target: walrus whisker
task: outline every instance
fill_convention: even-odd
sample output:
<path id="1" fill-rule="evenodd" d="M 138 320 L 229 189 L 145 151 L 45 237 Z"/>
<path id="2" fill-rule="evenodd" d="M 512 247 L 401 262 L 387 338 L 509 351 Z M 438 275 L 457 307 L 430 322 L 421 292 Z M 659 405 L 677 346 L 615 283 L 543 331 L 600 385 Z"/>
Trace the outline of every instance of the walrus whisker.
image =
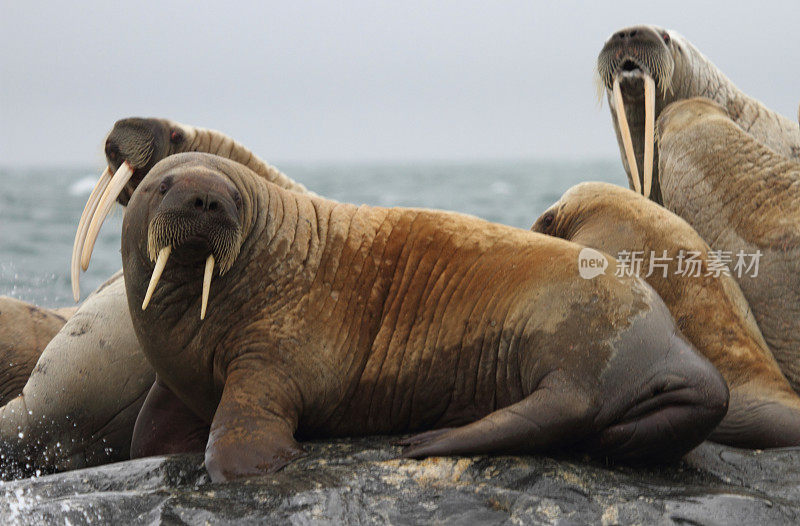
<path id="1" fill-rule="evenodd" d="M 644 75 L 645 120 L 644 150 L 643 169 L 643 195 L 648 198 L 650 197 L 652 183 L 654 152 L 654 133 L 655 111 L 655 83 L 653 79 L 650 75 Z"/>
<path id="2" fill-rule="evenodd" d="M 639 173 L 627 118 L 625 112 L 625 108 L 619 82 L 619 77 L 614 78 L 613 89 L 613 94 L 617 119 L 631 175 L 636 193 L 642 193 L 639 177 Z"/>
<path id="3" fill-rule="evenodd" d="M 119 194 L 128 182 L 133 174 L 133 168 L 129 162 L 125 161 L 118 169 L 103 193 L 95 213 L 92 218 L 89 226 L 85 244 L 82 251 L 81 258 L 81 267 L 85 272 L 88 268 L 94 245 L 97 239 L 101 227 Z"/>
<path id="4" fill-rule="evenodd" d="M 80 287 L 79 283 L 80 265 L 80 257 L 86 238 L 90 222 L 89 219 L 95 214 L 101 197 L 111 180 L 112 176 L 109 168 L 106 167 L 97 183 L 93 189 L 88 199 L 79 221 L 72 252 L 70 269 L 73 297 L 75 302 L 78 302 L 80 298 Z"/>
<path id="5" fill-rule="evenodd" d="M 153 293 L 158 283 L 168 260 L 172 247 L 169 245 L 162 248 L 159 253 L 154 268 L 142 306 L 142 310 L 146 309 L 151 299 Z"/>
<path id="6" fill-rule="evenodd" d="M 207 308 L 214 265 L 215 260 L 213 254 L 208 256 L 206 261 L 205 268 L 202 291 L 202 298 L 200 319 L 204 320 Z"/>

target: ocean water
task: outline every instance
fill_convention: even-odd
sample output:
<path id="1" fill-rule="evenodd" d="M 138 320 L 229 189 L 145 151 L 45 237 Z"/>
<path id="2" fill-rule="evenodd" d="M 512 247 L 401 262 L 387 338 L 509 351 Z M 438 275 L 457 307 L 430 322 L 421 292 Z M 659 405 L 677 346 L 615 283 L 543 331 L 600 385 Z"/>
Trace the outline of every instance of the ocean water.
<path id="1" fill-rule="evenodd" d="M 444 163 L 374 163 L 285 164 L 278 166 L 286 174 L 321 195 L 345 202 L 383 206 L 410 206 L 451 210 L 472 214 L 488 220 L 527 229 L 540 214 L 571 186 L 583 181 L 604 181 L 623 185 L 627 183 L 619 160 L 601 161 L 547 161 Z M 69 265 L 75 232 L 81 212 L 100 171 L 88 168 L 60 170 L 0 169 L 0 295 L 7 295 L 48 307 L 73 306 L 69 274 Z M 121 267 L 120 242 L 122 208 L 116 204 L 100 234 L 88 272 L 81 274 L 81 290 L 83 299 Z"/>

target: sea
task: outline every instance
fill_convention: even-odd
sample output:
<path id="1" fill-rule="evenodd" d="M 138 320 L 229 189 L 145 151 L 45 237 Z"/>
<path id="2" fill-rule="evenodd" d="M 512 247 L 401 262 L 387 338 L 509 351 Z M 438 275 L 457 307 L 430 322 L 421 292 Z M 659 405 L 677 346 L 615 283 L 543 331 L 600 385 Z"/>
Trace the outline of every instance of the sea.
<path id="1" fill-rule="evenodd" d="M 343 202 L 384 206 L 422 207 L 463 212 L 491 221 L 526 229 L 570 187 L 584 181 L 605 181 L 625 186 L 627 181 L 619 159 L 603 160 L 533 160 L 519 161 L 368 163 L 292 163 L 277 165 L 282 171 L 318 194 Z M 74 305 L 69 277 L 69 265 L 76 227 L 85 203 L 103 168 L 86 168 L 70 169 L 38 169 L 0 168 L 0 293 L 47 307 L 61 307 Z M 81 274 L 81 290 L 83 299 L 121 267 L 120 236 L 123 208 L 116 204 L 100 233 L 88 271 Z"/>

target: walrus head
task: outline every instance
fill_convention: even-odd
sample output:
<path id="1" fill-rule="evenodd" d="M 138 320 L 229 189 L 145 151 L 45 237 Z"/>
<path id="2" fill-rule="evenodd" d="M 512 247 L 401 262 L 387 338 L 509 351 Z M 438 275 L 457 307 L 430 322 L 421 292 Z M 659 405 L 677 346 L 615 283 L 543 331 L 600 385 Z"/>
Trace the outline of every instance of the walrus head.
<path id="1" fill-rule="evenodd" d="M 144 118 L 128 118 L 117 121 L 105 141 L 105 151 L 107 166 L 88 199 L 80 219 L 74 243 L 71 264 L 71 275 L 74 300 L 79 300 L 79 267 L 86 271 L 88 267 L 93 249 L 101 227 L 115 201 L 125 206 L 138 185 L 156 163 L 167 156 L 187 149 L 189 144 L 187 138 L 194 128 L 164 119 Z"/>
<path id="2" fill-rule="evenodd" d="M 648 197 L 653 193 L 655 201 L 659 199 L 657 175 L 654 181 L 654 172 L 657 168 L 654 156 L 654 127 L 658 112 L 673 99 L 676 89 L 675 68 L 686 54 L 684 41 L 680 35 L 663 28 L 642 25 L 626 28 L 616 32 L 607 40 L 598 57 L 597 68 L 599 79 L 599 88 L 607 91 L 618 134 L 632 186 L 635 191 Z M 643 174 L 638 173 L 640 164 L 643 168 Z"/>
<path id="3" fill-rule="evenodd" d="M 149 261 L 152 266 L 152 274 L 140 308 L 147 309 L 169 260 L 171 281 L 180 286 L 202 276 L 200 319 L 205 318 L 212 278 L 216 269 L 218 277 L 225 275 L 234 264 L 242 246 L 243 238 L 248 230 L 245 226 L 250 208 L 243 198 L 237 179 L 228 176 L 238 170 L 246 170 L 243 166 L 209 154 L 186 153 L 168 157 L 157 164 L 134 192 L 123 223 L 123 261 L 128 268 L 128 261 Z"/>
<path id="4" fill-rule="evenodd" d="M 282 187 L 303 193 L 307 192 L 304 186 L 295 182 L 256 156 L 248 149 L 223 133 L 214 130 L 196 127 L 164 119 L 146 118 L 128 118 L 117 121 L 108 136 L 105 145 L 107 167 L 91 194 L 82 213 L 74 242 L 71 264 L 71 277 L 74 300 L 79 301 L 79 269 L 87 270 L 100 229 L 115 201 L 126 206 L 132 194 L 147 174 L 160 160 L 175 154 L 190 151 L 206 152 L 221 156 L 245 165 L 258 175 Z"/>
<path id="5" fill-rule="evenodd" d="M 128 179 L 116 197 L 116 201 L 126 206 L 133 192 L 141 181 L 158 161 L 170 155 L 183 151 L 186 144 L 186 132 L 180 124 L 163 119 L 145 118 L 127 118 L 116 121 L 106 140 L 104 149 L 109 171 L 115 174 L 126 164 L 125 170 L 130 172 Z"/>

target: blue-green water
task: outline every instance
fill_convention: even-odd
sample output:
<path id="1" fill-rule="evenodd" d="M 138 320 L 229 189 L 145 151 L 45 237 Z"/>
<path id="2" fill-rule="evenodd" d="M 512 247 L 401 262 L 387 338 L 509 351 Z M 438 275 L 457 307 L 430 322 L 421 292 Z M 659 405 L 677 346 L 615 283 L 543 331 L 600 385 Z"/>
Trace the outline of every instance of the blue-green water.
<path id="1" fill-rule="evenodd" d="M 341 201 L 386 206 L 408 206 L 444 209 L 469 213 L 489 220 L 528 229 L 533 221 L 568 188 L 582 181 L 604 181 L 625 185 L 626 180 L 619 160 L 586 162 L 513 162 L 366 164 L 284 164 L 279 167 L 288 175 L 319 194 Z M 0 169 L 0 295 L 8 295 L 48 307 L 73 305 L 69 279 L 69 262 L 77 223 L 88 195 L 99 176 L 100 169 L 46 170 Z M 118 205 L 103 227 L 88 272 L 81 275 L 81 289 L 83 298 L 122 266 L 119 251 L 122 209 Z"/>

